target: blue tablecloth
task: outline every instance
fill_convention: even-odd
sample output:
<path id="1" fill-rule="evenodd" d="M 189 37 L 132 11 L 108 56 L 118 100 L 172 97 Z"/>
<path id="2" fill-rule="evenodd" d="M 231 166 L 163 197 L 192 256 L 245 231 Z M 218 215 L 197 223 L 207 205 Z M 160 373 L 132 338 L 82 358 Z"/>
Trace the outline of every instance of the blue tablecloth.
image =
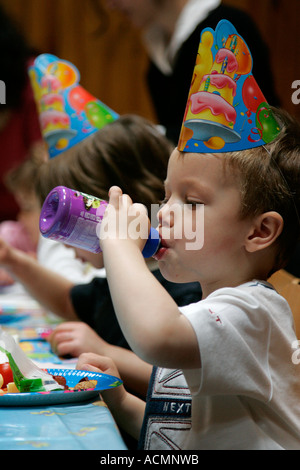
<path id="1" fill-rule="evenodd" d="M 0 407 L 0 450 L 108 450 L 127 450 L 113 419 L 109 411 L 102 401 L 98 400 L 93 402 L 76 404 L 35 407 Z"/>
<path id="2" fill-rule="evenodd" d="M 0 400 L 0 450 L 127 450 L 124 442 L 110 412 L 99 396 L 90 401 L 69 404 L 20 407 L 21 406 L 1 406 Z M 49 343 L 42 340 L 32 339 L 42 326 L 48 328 L 54 326 L 59 320 L 46 312 L 31 300 L 18 296 L 8 297 L 0 294 L 0 308 L 5 307 L 5 317 L 0 313 L 0 324 L 8 333 L 16 335 L 24 352 L 33 360 L 41 362 L 41 367 L 48 367 L 49 361 L 54 367 L 75 368 L 75 360 L 69 362 L 57 357 L 51 350 Z"/>

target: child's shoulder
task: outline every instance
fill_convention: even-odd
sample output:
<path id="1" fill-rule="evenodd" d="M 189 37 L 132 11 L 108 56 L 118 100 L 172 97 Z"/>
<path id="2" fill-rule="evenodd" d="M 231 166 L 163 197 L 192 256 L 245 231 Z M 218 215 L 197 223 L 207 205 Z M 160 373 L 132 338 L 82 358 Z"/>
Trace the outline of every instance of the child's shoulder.
<path id="1" fill-rule="evenodd" d="M 214 311 L 219 313 L 234 312 L 232 311 L 243 312 L 249 315 L 252 311 L 255 315 L 259 312 L 268 314 L 271 312 L 281 314 L 286 311 L 287 313 L 291 312 L 286 301 L 275 289 L 269 282 L 255 279 L 235 287 L 223 287 L 216 290 L 203 300 L 189 305 L 180 309 L 182 313 L 205 312 Z"/>
<path id="2" fill-rule="evenodd" d="M 267 282 L 256 280 L 234 287 L 224 287 L 217 290 L 204 299 L 196 303 L 180 308 L 181 313 L 186 316 L 197 332 L 205 332 L 208 334 L 214 333 L 221 328 L 227 330 L 228 334 L 237 331 L 246 335 L 259 331 L 266 335 L 266 331 L 280 332 L 290 338 L 294 338 L 294 324 L 293 315 L 287 301 Z"/>

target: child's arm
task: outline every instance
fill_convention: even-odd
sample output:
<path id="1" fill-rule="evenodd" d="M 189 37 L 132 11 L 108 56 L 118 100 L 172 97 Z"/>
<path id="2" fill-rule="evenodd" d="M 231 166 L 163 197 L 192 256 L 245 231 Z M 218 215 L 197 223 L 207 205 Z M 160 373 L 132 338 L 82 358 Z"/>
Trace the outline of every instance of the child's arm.
<path id="1" fill-rule="evenodd" d="M 71 282 L 65 278 L 43 267 L 31 256 L 22 251 L 12 247 L 0 238 L 0 264 L 8 270 L 28 291 L 38 302 L 51 311 L 67 319 L 77 319 L 70 297 L 70 289 L 74 286 Z"/>
<path id="2" fill-rule="evenodd" d="M 121 196 L 121 189 L 113 187 L 110 192 L 110 203 L 105 215 L 105 224 L 101 225 L 100 241 L 103 252 L 108 281 L 116 313 L 124 334 L 135 353 L 148 363 L 171 368 L 195 368 L 200 367 L 200 356 L 196 336 L 190 323 L 180 312 L 175 302 L 147 268 L 145 261 L 141 253 L 145 240 L 119 237 L 114 234 L 110 237 L 109 228 L 114 226 L 116 215 L 118 220 L 125 220 L 128 216 L 128 228 L 134 218 L 129 217 L 128 212 L 132 213 L 132 209 L 142 209 L 143 217 L 148 219 L 144 207 L 136 204 L 134 206 L 128 196 Z"/>
<path id="3" fill-rule="evenodd" d="M 145 411 L 145 402 L 125 390 L 124 386 L 119 386 L 115 389 L 101 392 L 103 398 L 114 417 L 119 427 L 136 439 L 138 439 L 142 425 Z M 119 373 L 113 361 L 109 358 L 90 353 L 80 355 L 76 368 L 79 369 L 105 373 L 113 376 L 120 377 Z"/>

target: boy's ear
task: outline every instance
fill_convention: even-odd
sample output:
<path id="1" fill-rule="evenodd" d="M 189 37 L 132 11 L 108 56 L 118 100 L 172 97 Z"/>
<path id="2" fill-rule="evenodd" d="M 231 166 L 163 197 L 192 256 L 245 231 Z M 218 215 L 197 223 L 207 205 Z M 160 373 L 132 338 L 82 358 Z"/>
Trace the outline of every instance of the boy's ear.
<path id="1" fill-rule="evenodd" d="M 250 232 L 247 238 L 245 247 L 248 252 L 255 252 L 266 248 L 273 244 L 282 232 L 284 223 L 282 216 L 278 213 L 274 211 L 270 211 L 260 215 L 255 218 Z"/>

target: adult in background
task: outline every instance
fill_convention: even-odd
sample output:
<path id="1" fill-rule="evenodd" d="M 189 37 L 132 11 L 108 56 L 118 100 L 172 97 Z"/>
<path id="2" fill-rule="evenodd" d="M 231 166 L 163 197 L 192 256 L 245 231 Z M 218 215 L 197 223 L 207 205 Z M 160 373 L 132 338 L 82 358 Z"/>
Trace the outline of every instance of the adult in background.
<path id="1" fill-rule="evenodd" d="M 218 22 L 223 19 L 227 19 L 234 24 L 237 30 L 244 38 L 252 53 L 254 61 L 253 73 L 267 100 L 271 105 L 278 106 L 279 102 L 274 87 L 269 58 L 269 52 L 255 23 L 248 14 L 236 8 L 222 4 L 222 0 L 106 0 L 107 7 L 118 10 L 123 14 L 141 31 L 145 46 L 150 60 L 147 81 L 159 123 L 165 127 L 168 138 L 177 143 L 185 109 L 186 101 L 195 62 L 195 51 L 198 47 L 201 33 L 204 28 L 209 27 L 215 28 Z"/>
<path id="2" fill-rule="evenodd" d="M 1 151 L 0 166 L 0 222 L 6 220 L 15 220 L 20 209 L 16 200 L 5 185 L 5 176 L 10 170 L 19 166 L 31 154 L 38 153 L 43 146 L 37 113 L 32 91 L 27 72 L 27 68 L 33 54 L 18 28 L 0 5 L 0 78 L 5 84 L 5 104 L 0 104 L 0 147 Z"/>

